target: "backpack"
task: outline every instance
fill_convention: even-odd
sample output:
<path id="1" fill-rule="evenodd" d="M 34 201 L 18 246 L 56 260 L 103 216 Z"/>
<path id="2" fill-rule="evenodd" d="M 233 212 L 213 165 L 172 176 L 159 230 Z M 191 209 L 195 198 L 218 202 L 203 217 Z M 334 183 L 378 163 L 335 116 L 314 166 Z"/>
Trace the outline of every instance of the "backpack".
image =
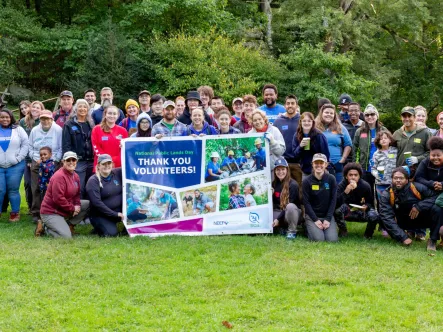
<path id="1" fill-rule="evenodd" d="M 419 192 L 413 183 L 411 183 L 410 186 L 410 188 L 416 198 L 420 200 L 422 199 L 421 193 Z M 390 199 L 390 205 L 393 206 L 394 206 L 395 202 L 395 197 L 394 192 L 392 188 L 389 189 Z"/>

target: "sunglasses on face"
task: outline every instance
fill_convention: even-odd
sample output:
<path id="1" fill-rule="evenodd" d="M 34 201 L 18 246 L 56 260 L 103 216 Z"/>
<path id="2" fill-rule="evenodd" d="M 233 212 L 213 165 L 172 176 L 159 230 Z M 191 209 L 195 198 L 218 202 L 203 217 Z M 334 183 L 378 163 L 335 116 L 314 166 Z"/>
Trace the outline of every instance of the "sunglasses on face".
<path id="1" fill-rule="evenodd" d="M 69 158 L 64 161 L 66 162 L 77 162 L 77 159 L 73 158 Z"/>
<path id="2" fill-rule="evenodd" d="M 376 116 L 376 114 L 374 113 L 369 113 L 371 114 L 366 114 L 363 116 L 367 117 Z"/>

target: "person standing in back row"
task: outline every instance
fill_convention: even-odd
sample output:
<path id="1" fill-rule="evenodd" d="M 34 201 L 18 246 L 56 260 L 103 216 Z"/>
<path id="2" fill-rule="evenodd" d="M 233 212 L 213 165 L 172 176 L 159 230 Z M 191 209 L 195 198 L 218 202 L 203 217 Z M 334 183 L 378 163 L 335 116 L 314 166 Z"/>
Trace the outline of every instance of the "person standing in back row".
<path id="1" fill-rule="evenodd" d="M 267 117 L 268 117 L 269 123 L 273 124 L 276 119 L 277 119 L 278 115 L 285 113 L 286 111 L 283 105 L 277 103 L 278 93 L 277 87 L 273 84 L 266 84 L 262 89 L 264 104 L 259 109 L 265 112 Z"/>

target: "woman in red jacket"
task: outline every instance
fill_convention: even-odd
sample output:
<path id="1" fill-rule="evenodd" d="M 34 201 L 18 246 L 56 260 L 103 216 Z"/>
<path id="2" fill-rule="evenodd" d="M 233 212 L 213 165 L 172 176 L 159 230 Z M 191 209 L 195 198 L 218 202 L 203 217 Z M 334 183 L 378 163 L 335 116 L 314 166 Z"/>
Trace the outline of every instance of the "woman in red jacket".
<path id="1" fill-rule="evenodd" d="M 42 223 L 39 219 L 35 232 L 35 236 L 39 236 L 44 232 L 43 227 L 43 223 L 46 227 L 46 232 L 50 235 L 54 237 L 72 238 L 72 234 L 74 226 L 82 221 L 89 210 L 89 200 L 80 200 L 80 181 L 79 177 L 75 172 L 78 158 L 75 152 L 69 151 L 63 155 L 63 166 L 52 176 L 45 196 L 40 208 L 40 212 Z"/>
<path id="2" fill-rule="evenodd" d="M 98 156 L 102 154 L 109 154 L 114 162 L 114 167 L 121 167 L 121 140 L 128 137 L 128 132 L 122 127 L 115 124 L 119 116 L 119 109 L 115 106 L 109 106 L 104 111 L 101 124 L 94 127 L 92 131 L 91 137 L 94 153 L 94 165 L 93 169 L 95 170 Z"/>

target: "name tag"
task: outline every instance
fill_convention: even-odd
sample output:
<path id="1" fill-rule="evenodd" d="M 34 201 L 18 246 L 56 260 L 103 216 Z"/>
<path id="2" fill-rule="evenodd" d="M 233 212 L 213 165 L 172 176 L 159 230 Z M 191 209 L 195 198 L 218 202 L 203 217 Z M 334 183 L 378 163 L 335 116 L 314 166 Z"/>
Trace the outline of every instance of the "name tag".
<path id="1" fill-rule="evenodd" d="M 363 133 L 359 136 L 362 138 L 367 138 L 368 137 L 367 133 Z"/>
<path id="2" fill-rule="evenodd" d="M 318 191 L 319 189 L 319 185 L 312 185 L 312 190 L 314 190 Z"/>
<path id="3" fill-rule="evenodd" d="M 388 154 L 388 158 L 392 159 L 396 157 L 395 156 L 394 154 Z"/>
<path id="4" fill-rule="evenodd" d="M 416 143 L 420 144 L 421 143 L 421 139 L 419 138 L 415 138 L 414 141 L 414 143 Z"/>
<path id="5" fill-rule="evenodd" d="M 77 126 L 73 126 L 72 129 L 74 131 L 78 130 L 78 127 Z"/>
<path id="6" fill-rule="evenodd" d="M 284 125 L 283 127 L 282 125 L 282 130 L 288 130 L 288 125 Z"/>
<path id="7" fill-rule="evenodd" d="M 103 136 L 102 139 L 102 141 L 107 141 L 108 139 L 108 137 L 107 136 Z"/>

